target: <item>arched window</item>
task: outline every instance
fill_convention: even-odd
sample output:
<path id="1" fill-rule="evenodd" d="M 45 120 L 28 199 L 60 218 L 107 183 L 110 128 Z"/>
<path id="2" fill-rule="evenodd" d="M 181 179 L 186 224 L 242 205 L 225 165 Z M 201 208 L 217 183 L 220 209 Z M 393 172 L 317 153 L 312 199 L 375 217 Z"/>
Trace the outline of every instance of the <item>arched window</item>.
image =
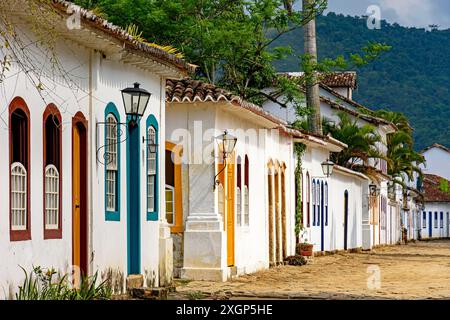
<path id="1" fill-rule="evenodd" d="M 119 138 L 120 132 L 119 123 L 120 121 L 119 114 L 114 104 L 110 103 L 105 110 L 105 187 L 105 220 L 110 221 L 120 221 L 120 143 Z"/>
<path id="2" fill-rule="evenodd" d="M 31 239 L 30 206 L 30 181 L 29 177 L 30 167 L 30 134 L 29 127 L 30 115 L 29 110 L 22 98 L 15 98 L 11 103 L 9 107 L 9 120 L 10 170 L 10 240 L 14 241 Z"/>
<path id="3" fill-rule="evenodd" d="M 61 199 L 62 195 L 61 191 L 62 187 L 61 164 L 61 125 L 62 121 L 61 116 L 55 105 L 49 105 L 46 109 L 43 116 L 44 120 L 43 136 L 44 172 L 44 232 L 44 239 L 57 239 L 62 237 L 61 218 Z"/>
<path id="4" fill-rule="evenodd" d="M 328 184 L 329 183 L 325 182 L 324 188 L 324 196 L 325 214 L 325 225 L 328 226 Z"/>
<path id="5" fill-rule="evenodd" d="M 159 211 L 158 202 L 158 151 L 159 146 L 158 131 L 158 124 L 156 118 L 151 114 L 147 119 L 146 136 L 147 148 L 147 220 L 154 221 L 158 221 L 158 209 Z"/>
<path id="6" fill-rule="evenodd" d="M 244 167 L 245 165 L 244 171 L 245 169 L 244 188 L 244 223 L 247 227 L 249 224 L 249 160 L 247 154 L 245 157 L 245 162 Z"/>
<path id="7" fill-rule="evenodd" d="M 313 214 L 313 218 L 312 225 L 315 226 L 316 224 L 316 202 L 317 198 L 316 197 L 316 193 L 317 189 L 316 188 L 316 184 L 315 179 L 313 179 L 312 184 L 312 198 Z"/>
<path id="8" fill-rule="evenodd" d="M 241 179 L 241 158 L 239 155 L 237 158 L 237 168 L 236 197 L 236 222 L 238 226 L 242 226 L 242 200 L 241 202 L 242 197 L 241 188 L 242 190 Z"/>
<path id="9" fill-rule="evenodd" d="M 311 184 L 309 172 L 307 172 L 306 175 L 307 190 L 306 191 L 307 194 L 306 199 L 307 204 L 306 205 L 306 213 L 307 227 L 310 227 L 310 210 L 311 192 Z"/>
<path id="10" fill-rule="evenodd" d="M 317 208 L 318 206 L 317 212 L 317 216 L 316 225 L 319 226 L 320 226 L 321 222 L 321 216 L 323 208 L 323 198 L 322 200 L 323 194 L 323 181 L 319 181 L 318 179 L 317 184 Z"/>
<path id="11" fill-rule="evenodd" d="M 155 212 L 156 204 L 156 153 L 152 151 L 150 147 L 148 147 L 147 156 L 147 204 L 148 205 L 147 210 L 149 212 Z M 155 128 L 151 126 L 147 130 L 147 138 L 149 144 L 154 144 L 156 140 L 156 132 Z"/>

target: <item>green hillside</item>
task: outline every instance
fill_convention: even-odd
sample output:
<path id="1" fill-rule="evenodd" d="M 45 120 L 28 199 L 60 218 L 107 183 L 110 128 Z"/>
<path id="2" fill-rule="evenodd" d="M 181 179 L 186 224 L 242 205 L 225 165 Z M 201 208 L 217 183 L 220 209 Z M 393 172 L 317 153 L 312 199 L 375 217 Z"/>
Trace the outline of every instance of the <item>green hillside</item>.
<path id="1" fill-rule="evenodd" d="M 355 53 L 369 41 L 385 43 L 392 46 L 391 50 L 376 61 L 358 70 L 358 88 L 353 99 L 373 109 L 387 109 L 403 112 L 407 115 L 415 131 L 416 149 L 421 149 L 435 142 L 450 146 L 450 30 L 435 31 L 428 31 L 424 29 L 410 28 L 403 27 L 397 24 L 389 24 L 383 21 L 381 30 L 371 30 L 367 28 L 365 19 L 330 13 L 326 16 L 319 17 L 317 24 L 319 58 L 333 58 L 341 54 Z M 276 45 L 283 45 L 290 44 L 297 54 L 303 52 L 302 30 L 300 29 L 280 37 Z M 294 55 L 288 59 L 276 64 L 278 71 L 296 71 L 299 67 L 298 58 Z"/>

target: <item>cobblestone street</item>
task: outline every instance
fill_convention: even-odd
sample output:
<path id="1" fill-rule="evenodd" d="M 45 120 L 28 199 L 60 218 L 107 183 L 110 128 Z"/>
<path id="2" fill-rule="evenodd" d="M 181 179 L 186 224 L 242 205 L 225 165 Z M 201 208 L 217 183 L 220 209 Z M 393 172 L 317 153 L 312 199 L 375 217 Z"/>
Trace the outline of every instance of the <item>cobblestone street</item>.
<path id="1" fill-rule="evenodd" d="M 347 253 L 318 257 L 314 257 L 312 262 L 304 266 L 282 266 L 240 277 L 225 283 L 219 283 L 203 281 L 191 281 L 177 280 L 176 292 L 171 295 L 170 299 L 222 299 L 262 299 L 266 298 L 281 299 L 450 299 L 450 240 L 439 240 L 435 241 L 410 243 L 405 245 L 377 248 L 371 252 Z M 377 281 L 377 273 L 378 267 L 380 272 L 379 283 Z"/>

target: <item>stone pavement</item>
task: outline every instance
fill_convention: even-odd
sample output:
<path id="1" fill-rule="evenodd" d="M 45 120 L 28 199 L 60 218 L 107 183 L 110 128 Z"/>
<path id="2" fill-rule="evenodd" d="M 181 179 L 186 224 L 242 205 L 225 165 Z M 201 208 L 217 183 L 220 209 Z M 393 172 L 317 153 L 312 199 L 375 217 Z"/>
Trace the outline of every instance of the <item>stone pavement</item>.
<path id="1" fill-rule="evenodd" d="M 439 240 L 410 243 L 403 245 L 378 248 L 370 252 L 350 253 L 341 253 L 329 256 L 315 257 L 312 263 L 304 266 L 281 266 L 243 276 L 224 283 L 204 281 L 194 281 L 178 280 L 176 292 L 170 294 L 168 299 L 323 299 L 450 299 L 450 240 Z"/>

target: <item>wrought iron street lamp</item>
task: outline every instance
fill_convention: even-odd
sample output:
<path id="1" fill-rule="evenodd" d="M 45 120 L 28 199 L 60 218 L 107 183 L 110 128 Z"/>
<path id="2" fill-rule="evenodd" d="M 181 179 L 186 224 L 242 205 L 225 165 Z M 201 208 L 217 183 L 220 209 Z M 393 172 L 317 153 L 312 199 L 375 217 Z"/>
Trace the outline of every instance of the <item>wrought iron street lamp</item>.
<path id="1" fill-rule="evenodd" d="M 379 196 L 380 194 L 380 188 L 375 184 L 373 183 L 369 185 L 370 196 L 375 197 Z"/>
<path id="2" fill-rule="evenodd" d="M 126 115 L 130 117 L 129 125 L 134 125 L 140 116 L 142 117 L 147 107 L 151 94 L 147 90 L 140 88 L 140 84 L 136 82 L 133 87 L 131 87 L 121 90 Z"/>
<path id="3" fill-rule="evenodd" d="M 227 164 L 226 160 L 232 152 L 233 152 L 237 142 L 237 137 L 233 136 L 234 135 L 229 134 L 227 130 L 224 130 L 224 133 L 216 137 L 215 138 L 218 144 L 219 148 L 219 152 L 221 152 L 224 165 L 222 169 L 218 172 L 214 178 L 214 190 L 219 183 L 220 182 L 216 179 L 222 171 L 226 168 Z"/>
<path id="4" fill-rule="evenodd" d="M 330 177 L 332 174 L 334 166 L 334 163 L 328 159 L 327 160 L 321 163 L 322 170 L 324 175 L 326 175 L 326 177 Z"/>

